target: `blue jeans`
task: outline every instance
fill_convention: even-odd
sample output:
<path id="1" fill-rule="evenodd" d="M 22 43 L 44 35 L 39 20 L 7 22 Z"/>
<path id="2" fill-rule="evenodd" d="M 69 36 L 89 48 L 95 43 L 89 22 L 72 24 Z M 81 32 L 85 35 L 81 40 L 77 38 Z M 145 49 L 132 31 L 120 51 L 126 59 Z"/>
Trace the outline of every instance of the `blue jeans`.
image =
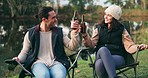
<path id="1" fill-rule="evenodd" d="M 37 63 L 33 65 L 32 71 L 35 76 L 35 78 L 66 78 L 67 71 L 65 67 L 60 63 L 58 63 L 50 67 L 48 67 L 43 63 Z"/>
<path id="2" fill-rule="evenodd" d="M 102 47 L 98 50 L 95 64 L 95 70 L 99 77 L 100 78 L 115 78 L 117 76 L 116 73 L 116 67 L 121 66 L 125 64 L 125 61 L 123 57 L 119 55 L 111 55 L 110 50 L 109 52 L 108 48 L 104 47 Z"/>

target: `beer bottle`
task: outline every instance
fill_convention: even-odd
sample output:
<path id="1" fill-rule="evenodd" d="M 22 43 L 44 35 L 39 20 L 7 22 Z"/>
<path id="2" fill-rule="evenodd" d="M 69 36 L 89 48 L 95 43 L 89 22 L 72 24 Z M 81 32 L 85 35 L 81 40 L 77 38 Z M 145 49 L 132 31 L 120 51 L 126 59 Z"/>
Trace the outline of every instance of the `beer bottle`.
<path id="1" fill-rule="evenodd" d="M 77 11 L 74 11 L 74 14 L 72 18 L 72 21 L 78 20 L 78 15 Z"/>
<path id="2" fill-rule="evenodd" d="M 80 25 L 81 29 L 80 32 L 82 33 L 86 33 L 86 25 L 84 19 L 84 15 L 82 15 L 81 23 Z"/>
<path id="3" fill-rule="evenodd" d="M 76 11 L 74 11 L 74 14 L 72 18 L 72 21 L 78 20 L 78 12 Z M 75 30 L 77 28 L 73 28 L 73 27 L 71 28 Z"/>

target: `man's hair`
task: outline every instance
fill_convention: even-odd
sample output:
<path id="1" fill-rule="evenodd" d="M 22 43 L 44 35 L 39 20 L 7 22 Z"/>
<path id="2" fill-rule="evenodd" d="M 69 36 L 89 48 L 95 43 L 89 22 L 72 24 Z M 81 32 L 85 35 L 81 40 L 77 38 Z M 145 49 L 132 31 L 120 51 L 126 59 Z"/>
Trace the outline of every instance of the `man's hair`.
<path id="1" fill-rule="evenodd" d="M 37 15 L 35 17 L 41 20 L 43 18 L 44 18 L 48 19 L 49 13 L 48 15 L 49 12 L 55 10 L 51 7 L 41 7 L 43 8 L 39 9 L 39 11 Z"/>

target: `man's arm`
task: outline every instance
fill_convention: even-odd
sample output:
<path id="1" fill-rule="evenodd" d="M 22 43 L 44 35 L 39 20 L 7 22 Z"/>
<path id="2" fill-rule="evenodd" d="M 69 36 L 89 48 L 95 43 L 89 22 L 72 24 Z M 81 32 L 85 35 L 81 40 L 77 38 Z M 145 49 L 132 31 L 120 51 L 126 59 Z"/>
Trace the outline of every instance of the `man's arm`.
<path id="1" fill-rule="evenodd" d="M 12 59 L 14 59 L 21 62 L 22 63 L 25 61 L 30 48 L 30 42 L 29 37 L 29 33 L 28 31 L 25 35 L 23 43 L 23 47 L 21 51 L 18 56 L 19 57 L 15 57 Z"/>

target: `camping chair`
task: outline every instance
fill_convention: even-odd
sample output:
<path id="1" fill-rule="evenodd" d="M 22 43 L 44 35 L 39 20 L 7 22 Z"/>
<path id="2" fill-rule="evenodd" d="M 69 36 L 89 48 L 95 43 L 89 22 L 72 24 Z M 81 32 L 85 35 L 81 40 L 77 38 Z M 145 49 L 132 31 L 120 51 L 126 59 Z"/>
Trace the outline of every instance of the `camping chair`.
<path id="1" fill-rule="evenodd" d="M 73 70 L 73 66 L 76 67 L 73 65 L 77 64 L 78 58 L 81 57 L 82 59 L 83 60 L 88 61 L 89 58 L 89 62 L 90 61 L 88 65 L 89 65 L 89 67 L 93 68 L 93 77 L 96 78 L 97 77 L 98 78 L 95 71 L 94 65 L 94 61 L 91 55 L 92 53 L 93 55 L 94 49 L 92 48 L 81 47 L 78 51 L 74 60 L 70 68 L 69 67 L 69 72 L 72 68 Z M 74 78 L 74 70 L 72 71 L 73 75 L 72 73 L 72 78 Z"/>
<path id="2" fill-rule="evenodd" d="M 25 68 L 24 68 L 23 64 L 22 64 L 18 61 L 12 59 L 9 59 L 5 60 L 5 63 L 8 64 L 8 70 L 10 71 L 14 71 L 15 67 L 18 65 L 27 73 L 25 75 L 31 78 L 35 77 L 34 76 L 32 73 Z M 77 53 L 75 53 L 67 57 L 70 59 L 70 60 L 72 64 L 72 66 L 68 69 L 67 74 L 68 78 L 72 78 L 71 77 L 74 78 L 74 71 L 76 67 L 77 69 L 77 59 L 75 62 L 75 60 Z M 70 70 L 72 70 L 72 75 L 70 76 Z"/>
<path id="3" fill-rule="evenodd" d="M 128 54 L 126 58 L 128 61 L 129 59 L 129 63 L 127 64 L 116 68 L 117 72 L 116 71 L 117 75 L 123 74 L 121 75 L 125 76 L 127 78 L 129 77 L 124 73 L 127 71 L 131 69 L 134 69 L 134 73 L 135 77 L 136 78 L 138 77 L 137 70 L 137 66 L 139 65 L 138 56 L 139 51 L 137 51 L 136 54 Z M 91 53 L 94 53 L 94 50 L 90 49 L 92 50 L 88 49 L 84 49 L 85 52 L 86 50 L 86 54 L 89 56 L 91 63 L 88 65 L 93 68 L 93 78 L 99 78 L 96 73 L 95 71 L 95 67 L 93 59 L 92 61 Z"/>
<path id="4" fill-rule="evenodd" d="M 93 74 L 94 78 L 96 77 L 96 73 L 94 69 L 94 61 L 91 56 L 91 54 L 94 54 L 90 52 L 94 52 L 92 50 L 94 49 L 91 48 L 81 47 L 75 55 L 73 61 L 71 61 L 72 63 L 71 67 L 68 69 L 68 73 L 72 68 L 72 76 L 71 74 L 72 78 L 74 78 L 74 72 L 75 74 L 74 69 L 77 68 L 77 62 L 79 57 L 83 58 L 81 59 L 87 61 L 88 61 L 88 58 L 90 60 L 89 65 L 88 63 L 89 67 L 92 67 L 93 69 Z M 68 74 L 69 78 L 70 78 L 69 72 Z"/>
<path id="5" fill-rule="evenodd" d="M 127 78 L 129 77 L 124 72 L 131 69 L 134 69 L 134 75 L 135 75 L 135 78 L 137 78 L 138 77 L 138 74 L 137 74 L 137 66 L 139 65 L 139 61 L 138 61 L 138 53 L 139 53 L 139 51 L 136 52 L 135 57 L 133 56 L 133 54 L 131 54 L 126 57 L 127 58 L 126 60 L 130 60 L 130 63 L 123 66 L 117 67 L 116 70 L 119 70 L 117 71 L 117 75 L 121 74 Z M 131 56 L 130 55 L 131 55 Z M 134 58 L 134 59 L 133 59 Z"/>
<path id="6" fill-rule="evenodd" d="M 68 56 L 71 63 L 71 65 L 69 69 L 68 70 L 67 74 L 68 78 L 74 78 L 75 67 L 76 69 L 77 67 L 77 61 L 75 61 L 77 54 L 78 53 L 75 53 L 73 54 L 69 56 Z M 70 76 L 70 72 L 72 70 L 71 74 Z"/>
<path id="7" fill-rule="evenodd" d="M 81 53 L 85 51 L 85 49 L 80 48 L 77 52 L 69 56 L 70 62 L 71 60 L 71 65 L 69 69 L 68 70 L 68 78 L 71 78 L 70 75 L 70 71 L 72 70 L 71 74 L 72 78 L 75 78 L 74 77 L 75 71 L 74 71 L 76 67 L 77 69 L 78 64 L 77 63 L 78 59 L 81 54 Z M 87 58 L 83 56 L 82 59 L 83 57 L 86 61 Z"/>

